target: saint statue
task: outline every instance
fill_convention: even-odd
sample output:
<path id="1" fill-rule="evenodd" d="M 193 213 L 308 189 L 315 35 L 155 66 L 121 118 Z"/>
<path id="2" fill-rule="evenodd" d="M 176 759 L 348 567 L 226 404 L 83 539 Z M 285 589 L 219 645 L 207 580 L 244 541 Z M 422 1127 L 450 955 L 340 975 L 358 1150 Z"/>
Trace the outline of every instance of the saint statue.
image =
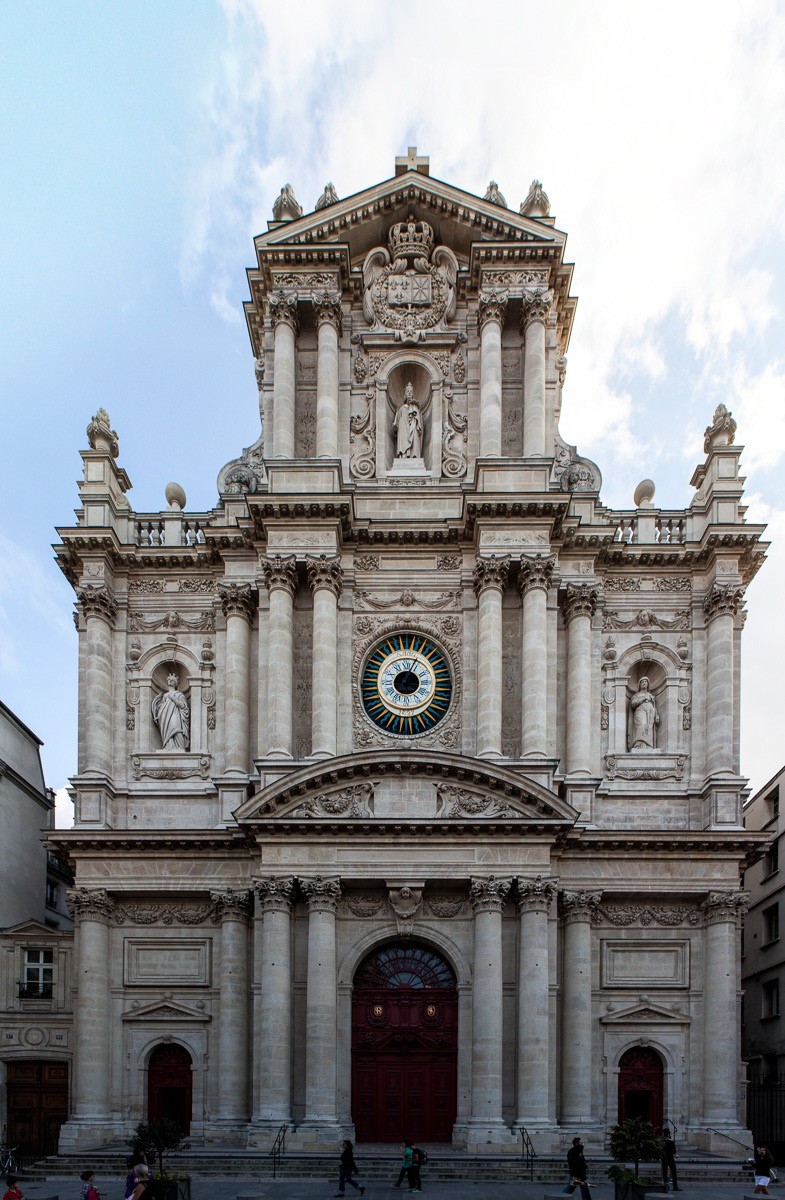
<path id="1" fill-rule="evenodd" d="M 174 671 L 167 676 L 168 690 L 155 697 L 151 706 L 153 717 L 160 732 L 163 749 L 188 751 L 189 747 L 189 707 L 185 697 L 179 690 L 179 677 Z"/>
<path id="2" fill-rule="evenodd" d="M 654 697 L 649 688 L 649 678 L 644 676 L 639 680 L 638 689 L 631 698 L 630 705 L 631 726 L 630 731 L 630 746 L 631 750 L 640 749 L 652 749 L 655 745 L 655 728 L 659 721 Z"/>
<path id="3" fill-rule="evenodd" d="M 422 419 L 419 407 L 414 400 L 413 386 L 410 381 L 406 386 L 403 401 L 396 411 L 393 426 L 397 433 L 396 452 L 396 458 L 418 459 L 422 457 L 422 434 L 423 430 Z"/>

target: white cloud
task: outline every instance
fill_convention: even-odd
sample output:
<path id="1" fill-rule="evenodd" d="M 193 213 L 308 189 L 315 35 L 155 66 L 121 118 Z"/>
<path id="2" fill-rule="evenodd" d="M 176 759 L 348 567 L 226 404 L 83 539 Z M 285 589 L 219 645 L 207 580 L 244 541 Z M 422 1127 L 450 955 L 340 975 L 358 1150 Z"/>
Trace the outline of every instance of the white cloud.
<path id="1" fill-rule="evenodd" d="M 55 828 L 69 828 L 73 826 L 74 822 L 74 805 L 68 793 L 67 789 L 63 787 L 59 789 L 55 792 Z"/>
<path id="2" fill-rule="evenodd" d="M 725 402 L 733 411 L 738 423 L 739 440 L 746 446 L 743 462 L 744 469 L 751 472 L 773 468 L 780 462 L 785 452 L 785 364 L 776 360 L 757 373 L 752 373 L 746 363 L 740 361 L 736 367 L 731 388 Z"/>
<path id="3" fill-rule="evenodd" d="M 47 573 L 39 558 L 0 533 L 0 673 L 15 674 L 23 667 L 25 659 L 24 642 L 19 635 L 20 628 L 30 620 L 31 614 L 59 634 L 69 634 L 69 615 L 62 602 L 62 594 L 53 586 L 51 571 Z"/>

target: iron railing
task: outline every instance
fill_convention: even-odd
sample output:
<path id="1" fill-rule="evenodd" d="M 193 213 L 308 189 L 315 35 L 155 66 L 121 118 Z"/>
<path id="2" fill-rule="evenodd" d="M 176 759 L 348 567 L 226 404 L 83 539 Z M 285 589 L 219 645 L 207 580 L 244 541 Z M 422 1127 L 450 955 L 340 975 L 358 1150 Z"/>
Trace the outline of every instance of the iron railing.
<path id="1" fill-rule="evenodd" d="M 524 1163 L 524 1169 L 528 1170 L 530 1182 L 533 1182 L 534 1170 L 534 1160 L 536 1157 L 536 1152 L 528 1132 L 525 1127 L 521 1126 L 520 1131 L 522 1139 L 522 1159 Z"/>
<path id="2" fill-rule="evenodd" d="M 280 1160 L 285 1154 L 285 1141 L 288 1124 L 283 1124 L 280 1128 L 272 1147 L 269 1153 L 272 1158 L 273 1164 L 273 1178 L 277 1178 L 277 1171 Z"/>

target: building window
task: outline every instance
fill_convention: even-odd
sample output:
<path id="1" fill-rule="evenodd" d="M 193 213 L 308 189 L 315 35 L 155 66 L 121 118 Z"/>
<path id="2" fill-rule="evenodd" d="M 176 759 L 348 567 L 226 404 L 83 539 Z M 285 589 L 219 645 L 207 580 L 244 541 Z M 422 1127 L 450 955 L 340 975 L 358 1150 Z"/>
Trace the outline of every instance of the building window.
<path id="1" fill-rule="evenodd" d="M 779 787 L 775 787 L 765 798 L 764 802 L 766 807 L 767 818 L 767 822 L 778 818 L 779 814 L 779 806 L 780 802 L 779 793 Z"/>
<path id="2" fill-rule="evenodd" d="M 780 1006 L 779 983 L 779 979 L 772 979 L 764 982 L 762 986 L 762 1008 L 761 1015 L 762 1019 L 773 1019 L 780 1016 Z"/>
<path id="3" fill-rule="evenodd" d="M 764 879 L 778 872 L 779 866 L 779 846 L 778 841 L 775 841 L 766 854 L 764 860 Z"/>
<path id="4" fill-rule="evenodd" d="M 53 989 L 53 975 L 54 953 L 53 949 L 27 949 L 25 952 L 24 977 L 20 985 L 20 998 L 51 998 Z"/>
<path id="5" fill-rule="evenodd" d="M 58 906 L 59 890 L 59 885 L 53 881 L 47 880 L 46 889 L 46 907 L 56 910 Z"/>
<path id="6" fill-rule="evenodd" d="M 779 1080 L 778 1056 L 775 1054 L 768 1054 L 763 1056 L 762 1065 L 762 1074 L 763 1082 L 769 1084 L 777 1084 Z"/>
<path id="7" fill-rule="evenodd" d="M 776 903 L 763 910 L 762 914 L 763 922 L 763 945 L 767 945 L 771 943 L 779 940 L 779 915 L 778 904 Z"/>

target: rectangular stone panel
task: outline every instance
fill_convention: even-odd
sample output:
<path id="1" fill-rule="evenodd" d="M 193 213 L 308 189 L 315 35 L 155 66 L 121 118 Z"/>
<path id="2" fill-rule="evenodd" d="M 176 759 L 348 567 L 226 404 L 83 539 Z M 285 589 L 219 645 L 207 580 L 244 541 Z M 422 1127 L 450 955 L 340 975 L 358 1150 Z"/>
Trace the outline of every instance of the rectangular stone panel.
<path id="1" fill-rule="evenodd" d="M 211 943 L 209 939 L 166 939 L 126 938 L 124 942 L 124 986 L 162 986 L 169 985 L 192 986 L 209 986 L 211 982 Z"/>
<path id="2" fill-rule="evenodd" d="M 602 940 L 602 974 L 603 986 L 611 988 L 651 989 L 658 988 L 685 988 L 689 986 L 689 941 L 620 941 Z"/>

